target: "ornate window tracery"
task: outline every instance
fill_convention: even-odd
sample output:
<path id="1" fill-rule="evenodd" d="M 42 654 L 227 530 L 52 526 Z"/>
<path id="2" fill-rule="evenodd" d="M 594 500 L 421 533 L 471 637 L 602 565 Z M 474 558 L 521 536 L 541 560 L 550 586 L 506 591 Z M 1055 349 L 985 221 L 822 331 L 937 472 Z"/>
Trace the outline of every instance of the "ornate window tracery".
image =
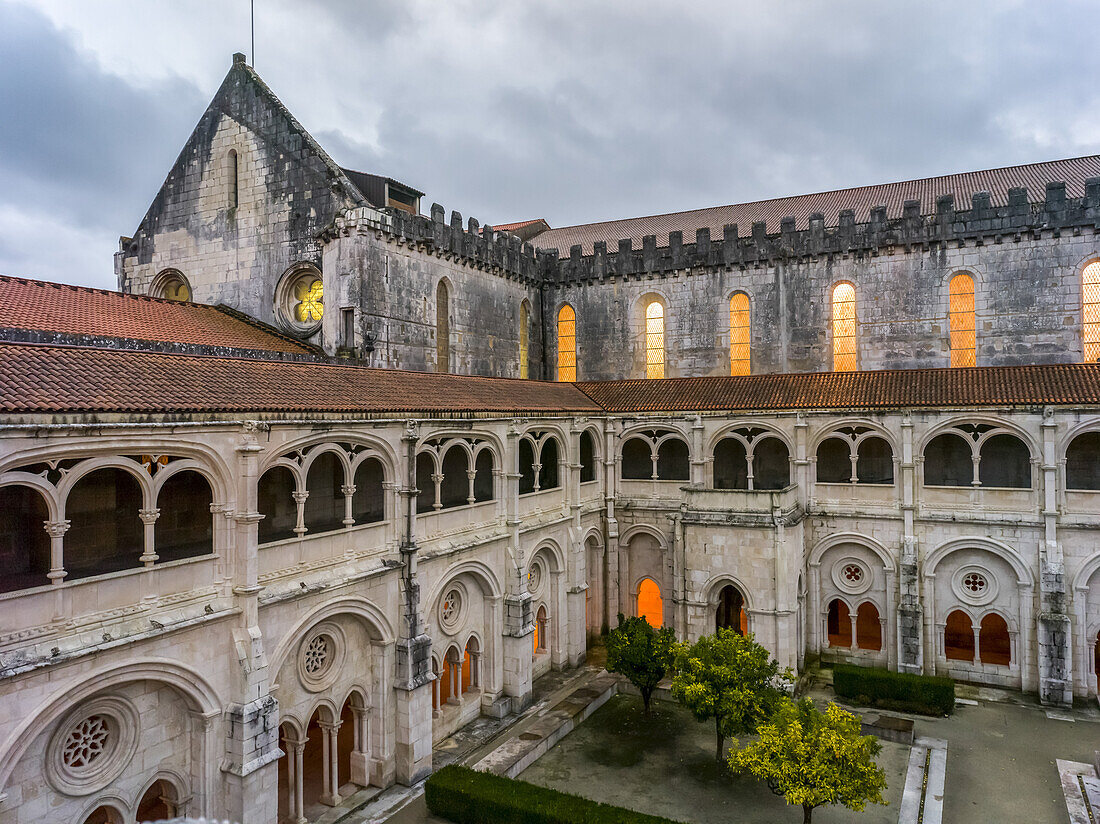
<path id="1" fill-rule="evenodd" d="M 1082 275 L 1082 309 L 1084 362 L 1095 362 L 1100 361 L 1100 259 L 1089 263 L 1085 268 Z"/>
<path id="2" fill-rule="evenodd" d="M 748 296 L 741 291 L 731 296 L 729 309 L 730 315 L 730 374 L 734 376 L 749 375 L 751 371 L 750 364 L 750 338 L 751 334 L 750 317 L 750 304 Z"/>
<path id="3" fill-rule="evenodd" d="M 851 283 L 842 282 L 835 285 L 832 292 L 833 371 L 854 371 L 858 369 L 857 345 L 857 324 L 856 297 L 854 287 Z"/>
<path id="4" fill-rule="evenodd" d="M 949 285 L 949 326 L 951 367 L 970 367 L 976 365 L 976 325 L 975 302 L 975 285 L 973 277 L 966 273 L 958 273 L 951 278 Z"/>
<path id="5" fill-rule="evenodd" d="M 568 304 L 564 304 L 559 311 L 557 327 L 558 347 L 558 361 L 557 380 L 561 382 L 577 381 L 576 319 L 574 308 Z"/>
<path id="6" fill-rule="evenodd" d="M 664 306 L 658 301 L 654 300 L 647 305 L 645 313 L 645 335 L 646 379 L 659 379 L 665 377 L 665 327 Z"/>

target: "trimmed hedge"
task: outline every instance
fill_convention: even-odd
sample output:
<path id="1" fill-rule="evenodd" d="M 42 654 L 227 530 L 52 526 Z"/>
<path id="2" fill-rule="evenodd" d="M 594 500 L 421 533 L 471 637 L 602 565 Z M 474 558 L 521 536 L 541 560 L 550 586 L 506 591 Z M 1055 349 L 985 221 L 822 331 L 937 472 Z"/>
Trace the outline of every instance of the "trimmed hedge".
<path id="1" fill-rule="evenodd" d="M 671 820 L 604 804 L 521 781 L 478 771 L 457 765 L 448 765 L 432 775 L 425 784 L 426 804 L 431 813 L 459 824 L 481 824 L 492 821 L 496 824 L 679 824 Z"/>
<path id="2" fill-rule="evenodd" d="M 939 716 L 952 714 L 955 704 L 955 684 L 951 678 L 910 674 L 838 663 L 833 670 L 833 685 L 835 693 L 839 696 L 872 706 Z"/>

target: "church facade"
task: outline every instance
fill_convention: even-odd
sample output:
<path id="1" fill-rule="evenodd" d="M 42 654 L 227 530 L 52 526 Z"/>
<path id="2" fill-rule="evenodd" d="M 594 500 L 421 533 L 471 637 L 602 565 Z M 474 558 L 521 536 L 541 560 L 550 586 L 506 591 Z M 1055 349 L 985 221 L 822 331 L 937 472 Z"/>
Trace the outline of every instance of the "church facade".
<path id="1" fill-rule="evenodd" d="M 432 745 L 481 715 L 504 717 L 528 706 L 536 677 L 584 663 L 587 640 L 625 615 L 642 615 L 690 640 L 723 625 L 754 634 L 783 665 L 800 671 L 810 659 L 848 661 L 1032 692 L 1052 706 L 1097 699 L 1100 650 L 1100 157 L 1080 159 L 580 227 L 515 224 L 495 229 L 434 206 L 421 216 L 418 190 L 393 179 L 338 167 L 243 61 L 237 59 L 135 234 L 120 241 L 117 293 L 0 277 L 0 479 L 4 572 L 0 580 L 0 822 L 118 824 L 186 813 L 253 822 L 308 821 L 360 788 L 414 783 L 430 772 Z"/>

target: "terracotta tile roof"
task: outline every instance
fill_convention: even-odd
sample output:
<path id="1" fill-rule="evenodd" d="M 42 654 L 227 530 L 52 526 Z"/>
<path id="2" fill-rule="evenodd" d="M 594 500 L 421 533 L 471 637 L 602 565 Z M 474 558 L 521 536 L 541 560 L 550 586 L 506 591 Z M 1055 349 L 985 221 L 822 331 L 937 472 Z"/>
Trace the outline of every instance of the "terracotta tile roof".
<path id="1" fill-rule="evenodd" d="M 638 412 L 731 411 L 818 409 L 876 409 L 1064 404 L 1100 405 L 1100 364 L 1088 363 L 964 368 L 756 375 L 740 377 L 681 378 L 577 383 L 579 388 L 609 412 L 621 413 Z"/>
<path id="2" fill-rule="evenodd" d="M 268 412 L 294 413 L 325 412 L 364 414 L 385 412 L 398 414 L 484 412 L 508 414 L 568 412 L 600 413 L 600 407 L 572 384 L 513 379 L 462 376 L 374 369 L 351 365 L 253 360 L 125 350 L 0 343 L 0 413 L 87 413 L 124 412 L 141 413 Z"/>
<path id="3" fill-rule="evenodd" d="M 0 275 L 0 329 L 39 331 L 68 335 L 193 345 L 308 355 L 317 354 L 315 349 L 239 313 L 213 306 L 178 302 L 101 290 Z"/>
<path id="4" fill-rule="evenodd" d="M 497 231 L 513 231 L 539 223 L 546 223 L 545 219 L 539 218 L 538 219 L 534 219 L 498 225 L 492 227 Z M 548 223 L 546 228 L 549 228 Z"/>
<path id="5" fill-rule="evenodd" d="M 796 217 L 796 228 L 807 229 L 809 215 L 821 212 L 827 226 L 837 226 L 840 210 L 853 209 L 856 222 L 868 222 L 872 207 L 886 206 L 889 219 L 901 217 L 905 200 L 920 200 L 922 214 L 934 214 L 937 196 L 954 194 L 957 209 L 969 209 L 971 196 L 980 192 L 990 192 L 993 206 L 1006 204 L 1009 188 L 1026 186 L 1031 202 L 1044 200 L 1046 183 L 1054 181 L 1066 182 L 1068 197 L 1082 197 L 1087 178 L 1100 176 L 1100 156 L 1090 156 L 838 190 L 666 214 L 554 228 L 535 236 L 531 241 L 537 247 L 545 249 L 556 248 L 562 256 L 568 255 L 572 245 L 580 244 L 584 255 L 591 255 L 594 241 L 605 241 L 609 251 L 616 251 L 619 239 L 632 238 L 635 248 L 640 248 L 644 235 L 656 235 L 658 246 L 666 246 L 669 231 L 682 231 L 684 242 L 694 242 L 696 229 L 710 227 L 712 237 L 721 237 L 725 225 L 736 224 L 742 237 L 749 235 L 753 222 L 766 221 L 768 233 L 778 232 L 782 218 Z"/>

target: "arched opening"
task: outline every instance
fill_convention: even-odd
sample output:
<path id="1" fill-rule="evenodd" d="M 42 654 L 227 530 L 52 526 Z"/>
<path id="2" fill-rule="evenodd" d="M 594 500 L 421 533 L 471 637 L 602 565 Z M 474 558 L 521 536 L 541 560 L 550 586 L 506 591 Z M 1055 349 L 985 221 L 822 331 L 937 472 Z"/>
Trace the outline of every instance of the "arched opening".
<path id="1" fill-rule="evenodd" d="M 123 824 L 123 817 L 115 808 L 108 806 L 100 806 L 85 818 L 83 824 Z"/>
<path id="2" fill-rule="evenodd" d="M 540 605 L 536 614 L 534 640 L 534 647 L 533 651 L 535 655 L 541 654 L 547 652 L 547 623 L 548 617 L 545 605 Z"/>
<path id="3" fill-rule="evenodd" d="M 749 375 L 751 371 L 750 366 L 750 339 L 751 335 L 750 318 L 750 303 L 747 294 L 738 292 L 731 297 L 729 306 L 730 318 L 730 374 L 734 376 Z"/>
<path id="4" fill-rule="evenodd" d="M 306 481 L 308 496 L 305 502 L 305 526 L 308 533 L 321 533 L 343 528 L 343 521 L 345 514 L 345 497 L 341 489 L 346 484 L 344 465 L 332 451 L 326 451 L 316 457 L 309 469 Z"/>
<path id="5" fill-rule="evenodd" d="M 1098 631 L 1094 647 L 1094 673 L 1096 677 L 1096 685 L 1098 693 L 1100 693 L 1100 633 Z"/>
<path id="6" fill-rule="evenodd" d="M 440 489 L 440 501 L 442 508 L 449 508 L 467 505 L 470 501 L 470 480 L 467 473 L 469 467 L 468 456 L 464 448 L 456 444 L 450 447 L 444 455 L 442 466 L 443 478 Z"/>
<path id="7" fill-rule="evenodd" d="M 170 476 L 159 491 L 157 502 L 160 512 L 154 526 L 156 552 L 161 562 L 199 556 L 213 553 L 213 514 L 211 510 L 213 495 L 209 482 L 201 473 L 191 470 L 185 470 Z"/>
<path id="8" fill-rule="evenodd" d="M 595 445 L 593 437 L 590 431 L 586 430 L 580 434 L 580 462 L 581 466 L 580 475 L 580 482 L 585 483 L 596 480 L 596 466 Z"/>
<path id="9" fill-rule="evenodd" d="M 51 540 L 44 527 L 45 522 L 50 520 L 47 502 L 35 488 L 19 485 L 0 487 L 0 550 L 0 593 L 26 589 L 49 584 L 50 580 L 47 576 L 51 567 Z"/>
<path id="10" fill-rule="evenodd" d="M 856 622 L 856 647 L 863 650 L 880 651 L 882 647 L 882 631 L 879 612 L 875 605 L 869 601 L 865 601 L 857 607 Z"/>
<path id="11" fill-rule="evenodd" d="M 541 490 L 553 489 L 559 487 L 559 448 L 557 439 L 552 437 L 543 442 L 540 457 L 541 468 L 539 475 L 539 486 Z"/>
<path id="12" fill-rule="evenodd" d="M 258 483 L 257 495 L 259 512 L 264 516 L 258 525 L 258 543 L 265 543 L 294 537 L 297 520 L 297 508 L 293 497 L 296 487 L 294 475 L 288 467 L 277 466 L 269 469 L 262 475 Z"/>
<path id="13" fill-rule="evenodd" d="M 375 458 L 367 458 L 356 468 L 353 482 L 355 489 L 353 496 L 352 517 L 357 525 L 382 521 L 385 516 L 385 491 L 384 486 L 385 474 L 382 462 Z"/>
<path id="14" fill-rule="evenodd" d="M 833 371 L 854 371 L 858 368 L 857 345 L 857 326 L 856 297 L 853 285 L 846 282 L 835 284 L 832 293 Z"/>
<path id="15" fill-rule="evenodd" d="M 465 649 L 463 668 L 463 688 L 464 692 L 471 689 L 480 689 L 480 669 L 481 665 L 480 656 L 480 645 L 476 637 L 472 636 L 468 639 Z"/>
<path id="16" fill-rule="evenodd" d="M 753 452 L 753 488 L 759 490 L 782 490 L 790 484 L 790 462 L 788 449 L 784 442 L 774 437 L 766 437 L 756 442 Z"/>
<path id="17" fill-rule="evenodd" d="M 653 478 L 652 444 L 643 437 L 634 437 L 629 439 L 624 443 L 622 453 L 621 472 L 623 480 L 647 480 Z"/>
<path id="18" fill-rule="evenodd" d="M 983 486 L 1006 488 L 1031 488 L 1031 474 L 1030 453 L 1026 445 L 1017 437 L 1007 434 L 995 434 L 983 443 L 980 450 L 979 471 L 979 480 Z"/>
<path id="19" fill-rule="evenodd" d="M 946 659 L 973 662 L 975 651 L 975 642 L 972 622 L 970 617 L 959 609 L 949 614 L 946 621 L 944 633 L 944 651 Z"/>
<path id="20" fill-rule="evenodd" d="M 321 709 L 318 709 L 309 721 L 302 761 L 303 766 L 302 777 L 303 804 L 307 818 L 314 818 L 318 812 L 317 808 L 325 791 L 324 782 L 324 767 L 325 751 L 324 732 L 321 727 Z"/>
<path id="21" fill-rule="evenodd" d="M 645 339 L 646 379 L 659 379 L 665 377 L 665 325 L 664 306 L 658 301 L 654 300 L 647 305 L 645 311 Z"/>
<path id="22" fill-rule="evenodd" d="M 442 373 L 449 373 L 451 352 L 450 339 L 449 294 L 446 280 L 440 280 L 437 286 L 436 299 L 436 371 Z"/>
<path id="23" fill-rule="evenodd" d="M 356 719 L 351 696 L 345 702 L 341 710 L 340 726 L 337 732 L 337 780 L 338 787 L 342 788 L 352 783 L 352 752 L 356 750 Z M 341 790 L 341 795 L 345 794 Z"/>
<path id="24" fill-rule="evenodd" d="M 827 629 L 828 643 L 830 647 L 837 647 L 850 648 L 852 644 L 852 630 L 850 610 L 847 604 L 839 599 L 834 599 L 828 604 L 827 621 Z"/>
<path id="25" fill-rule="evenodd" d="M 1084 268 L 1082 278 L 1083 355 L 1085 362 L 1095 362 L 1100 361 L 1100 261 L 1092 261 Z"/>
<path id="26" fill-rule="evenodd" d="M 136 814 L 136 824 L 143 824 L 143 822 L 157 822 L 175 817 L 177 813 L 178 794 L 173 786 L 167 780 L 161 779 L 154 782 L 144 794 L 138 804 Z"/>
<path id="27" fill-rule="evenodd" d="M 852 478 L 851 447 L 847 440 L 837 437 L 829 437 L 822 441 L 818 446 L 816 454 L 816 478 L 818 483 L 850 483 Z"/>
<path id="28" fill-rule="evenodd" d="M 970 486 L 973 481 L 973 465 L 971 445 L 960 436 L 952 433 L 943 433 L 932 439 L 924 449 L 924 482 L 926 486 Z"/>
<path id="29" fill-rule="evenodd" d="M 716 629 L 730 628 L 742 635 L 747 635 L 747 614 L 744 608 L 744 599 L 740 591 L 734 585 L 725 585 L 719 593 L 719 601 L 716 611 Z"/>
<path id="30" fill-rule="evenodd" d="M 443 675 L 440 668 L 439 662 L 434 658 L 432 658 L 432 672 L 434 677 L 432 698 L 433 700 L 433 709 L 438 715 L 443 699 L 442 695 L 444 686 L 443 681 Z"/>
<path id="31" fill-rule="evenodd" d="M 952 277 L 949 284 L 949 319 L 950 341 L 950 359 L 952 367 L 971 367 L 976 365 L 976 327 L 975 304 L 975 286 L 973 277 L 965 273 L 959 273 Z"/>
<path id="32" fill-rule="evenodd" d="M 238 208 L 239 188 L 239 180 L 238 157 L 237 153 L 235 149 L 231 149 L 228 153 L 227 162 L 227 208 L 231 210 Z"/>
<path id="33" fill-rule="evenodd" d="M 432 455 L 426 452 L 421 452 L 416 455 L 416 484 L 418 491 L 416 506 L 417 514 L 433 511 L 436 503 L 436 496 L 435 481 L 433 477 L 435 473 L 435 464 Z"/>
<path id="34" fill-rule="evenodd" d="M 1066 489 L 1079 490 L 1100 490 L 1100 432 L 1086 432 L 1073 439 L 1066 451 Z"/>
<path id="35" fill-rule="evenodd" d="M 713 464 L 714 484 L 715 489 L 727 489 L 748 490 L 748 468 L 747 453 L 744 445 L 740 439 L 731 437 L 722 439 L 715 447 Z"/>
<path id="36" fill-rule="evenodd" d="M 857 449 L 856 479 L 859 484 L 871 484 L 892 485 L 894 481 L 892 450 L 888 442 L 883 438 L 871 436 L 866 438 L 859 443 Z"/>
<path id="37" fill-rule="evenodd" d="M 293 763 L 295 756 L 293 748 L 289 741 L 295 737 L 286 723 L 279 725 L 279 747 L 283 755 L 279 758 L 277 766 L 277 797 L 278 821 L 283 822 L 293 817 L 293 798 L 292 789 L 293 783 L 292 773 L 294 768 Z"/>
<path id="38" fill-rule="evenodd" d="M 142 566 L 139 557 L 143 554 L 144 527 L 138 513 L 143 504 L 142 491 L 136 478 L 127 471 L 117 468 L 104 468 L 93 471 L 78 480 L 70 492 L 66 502 L 66 517 L 72 523 L 64 539 L 64 565 L 70 580 Z"/>
<path id="39" fill-rule="evenodd" d="M 575 311 L 569 304 L 564 304 L 559 311 L 557 322 L 557 380 L 564 382 L 577 381 L 576 317 Z"/>
<path id="40" fill-rule="evenodd" d="M 525 300 L 521 302 L 520 310 L 519 331 L 519 377 L 526 380 L 529 376 L 529 303 Z"/>
<path id="41" fill-rule="evenodd" d="M 534 458 L 534 445 L 527 437 L 520 439 L 518 450 L 519 472 L 519 494 L 523 495 L 533 492 L 535 487 Z"/>
<path id="42" fill-rule="evenodd" d="M 188 282 L 181 272 L 175 269 L 167 269 L 160 273 L 151 285 L 150 292 L 152 296 L 178 302 L 190 302 L 192 298 L 192 291 Z"/>
<path id="43" fill-rule="evenodd" d="M 657 480 L 669 480 L 684 481 L 689 480 L 690 474 L 689 455 L 688 446 L 683 440 L 674 437 L 663 441 L 658 447 L 657 456 Z"/>
<path id="44" fill-rule="evenodd" d="M 481 502 L 493 500 L 494 496 L 494 485 L 493 476 L 494 460 L 493 453 L 486 447 L 479 452 L 475 461 L 474 496 L 475 502 Z"/>
<path id="45" fill-rule="evenodd" d="M 660 627 L 664 624 L 663 613 L 663 601 L 659 586 L 651 578 L 644 578 L 639 584 L 637 594 L 637 616 L 643 618 L 652 626 L 656 628 Z"/>
<path id="46" fill-rule="evenodd" d="M 1011 662 L 1011 640 L 1006 620 L 1000 615 L 996 613 L 989 613 L 982 618 L 979 629 L 979 659 L 982 664 L 1009 666 Z"/>

